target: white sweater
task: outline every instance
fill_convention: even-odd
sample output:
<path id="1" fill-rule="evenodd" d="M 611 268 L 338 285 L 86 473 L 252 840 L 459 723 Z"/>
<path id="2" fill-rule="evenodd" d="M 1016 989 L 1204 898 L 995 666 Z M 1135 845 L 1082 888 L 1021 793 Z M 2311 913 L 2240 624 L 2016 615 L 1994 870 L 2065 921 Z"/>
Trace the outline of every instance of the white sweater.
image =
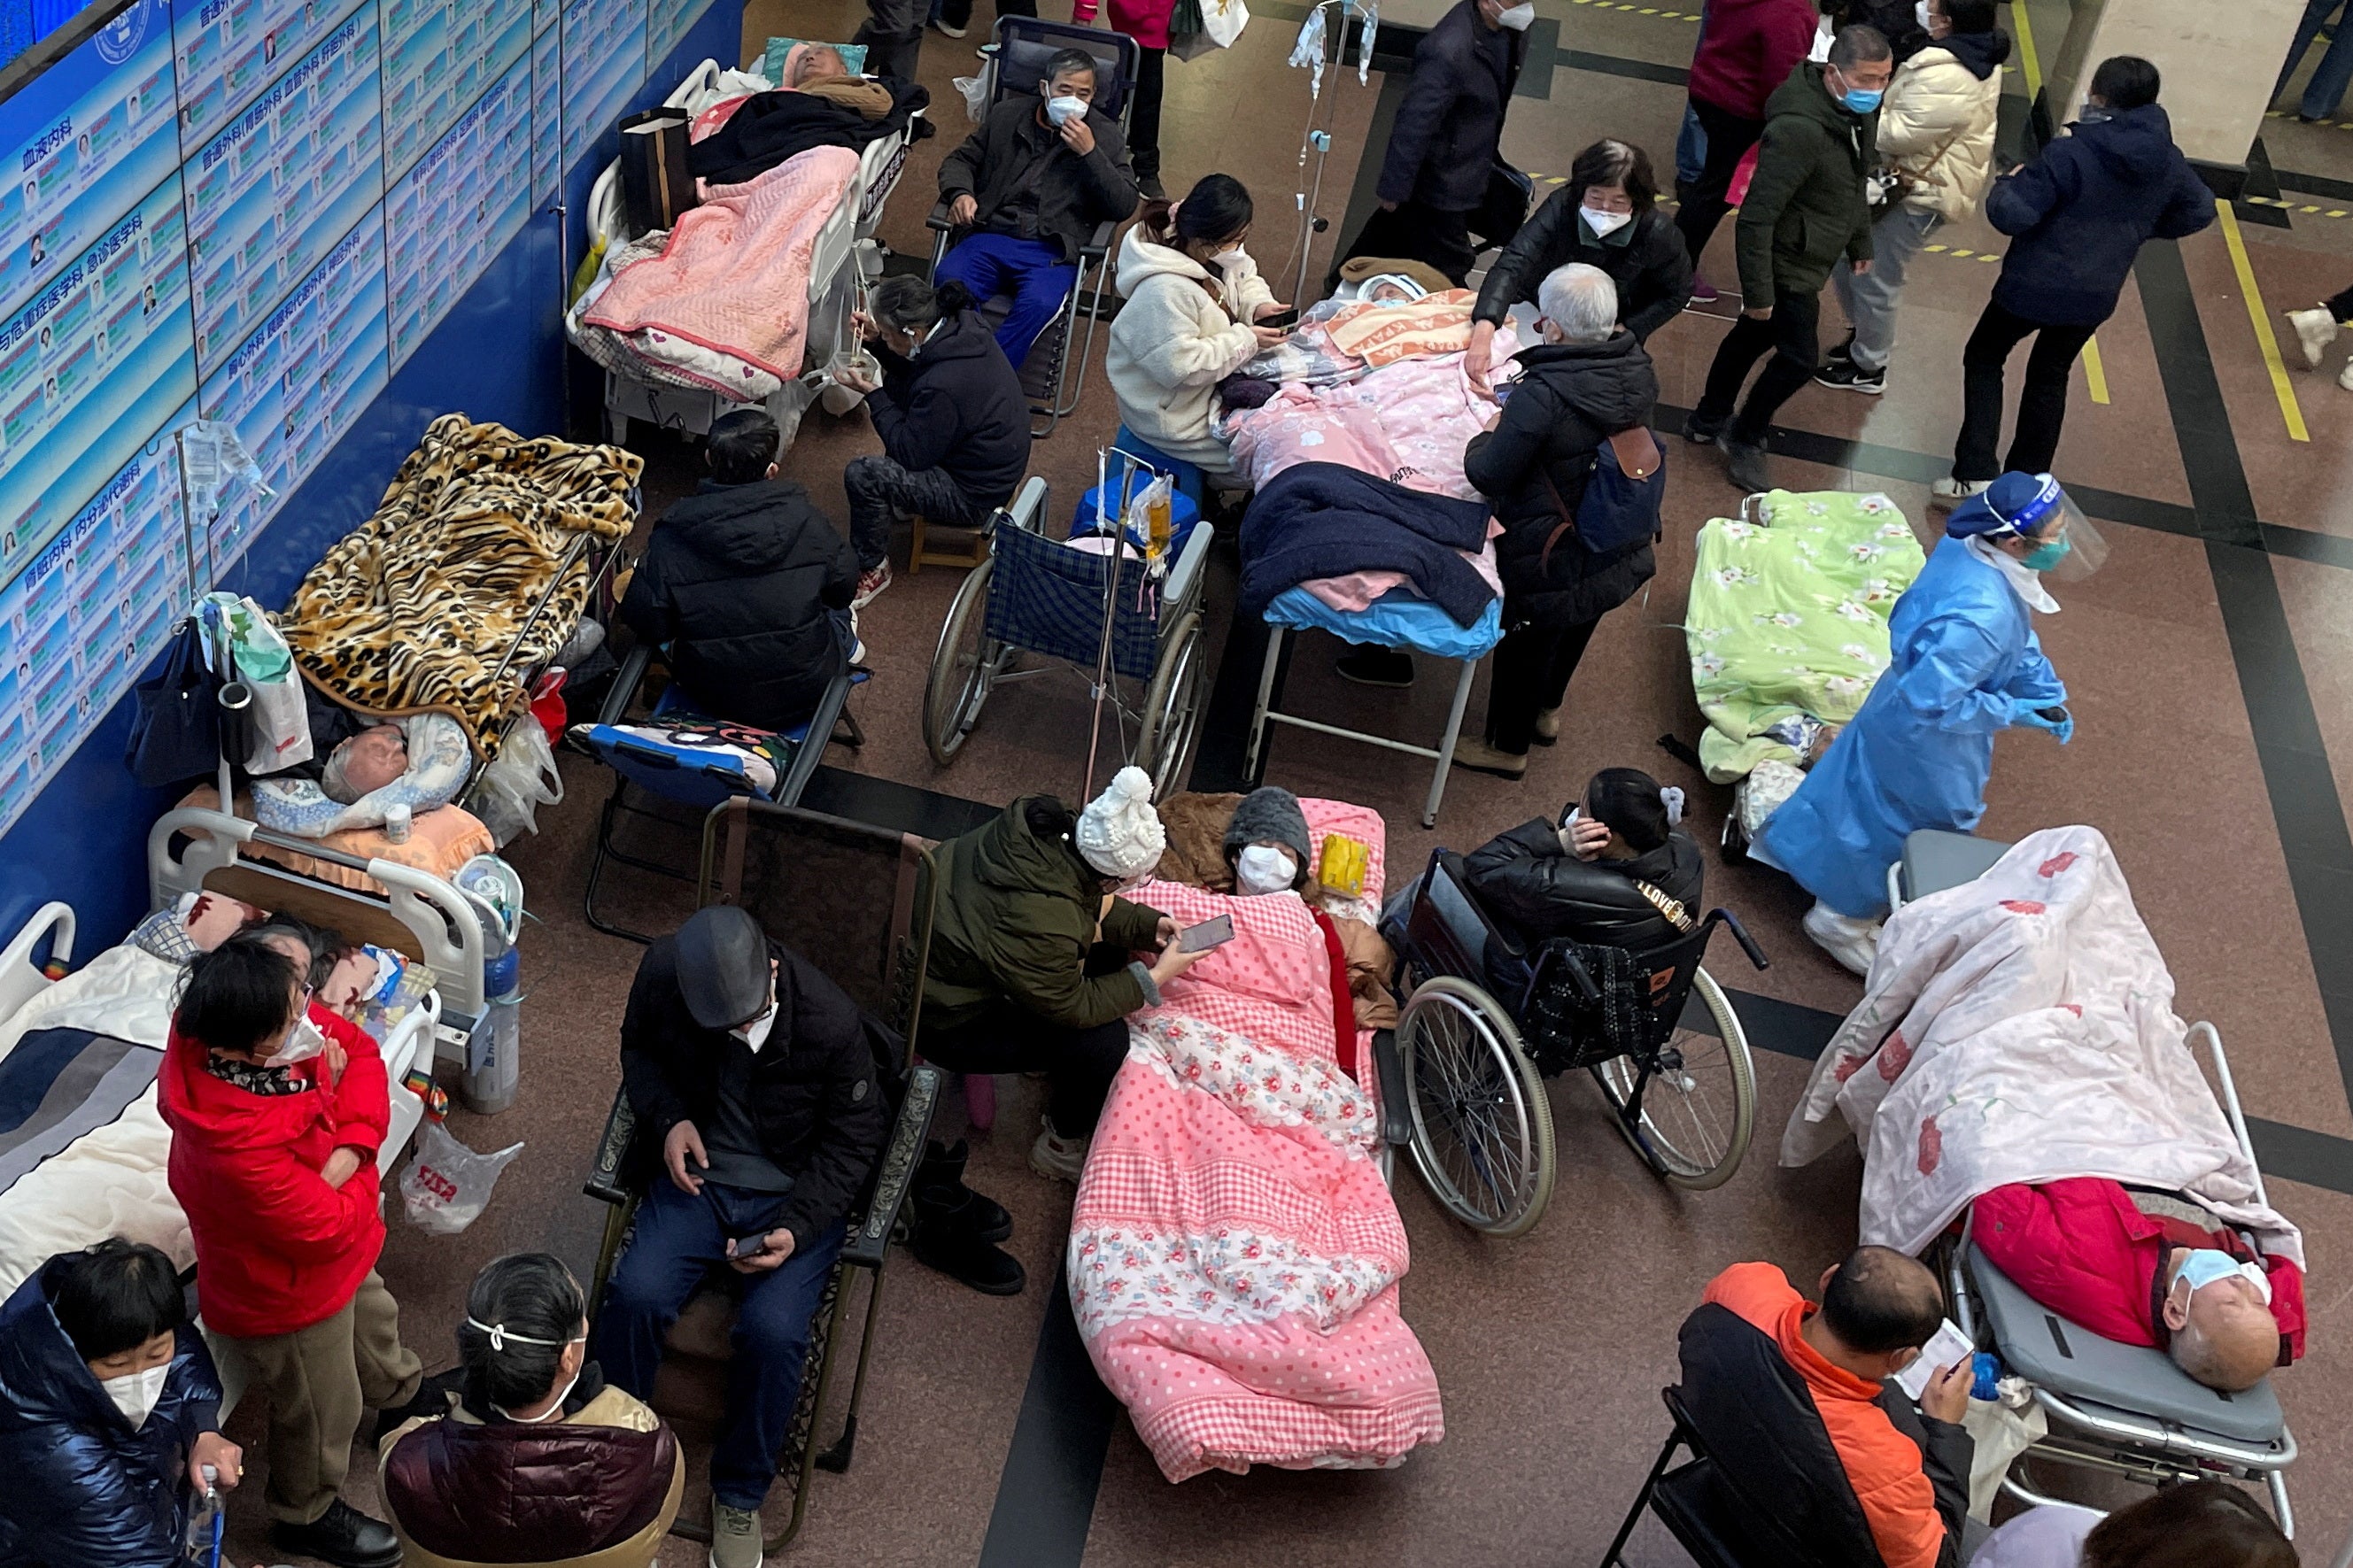
<path id="1" fill-rule="evenodd" d="M 1989 182 L 2003 71 L 1999 68 L 1981 80 L 1946 48 L 1932 43 L 1899 68 L 1882 105 L 1877 133 L 1877 152 L 1922 179 L 1905 205 L 1933 212 L 1947 223 L 1965 219 L 1975 210 Z"/>
<path id="2" fill-rule="evenodd" d="M 1141 225 L 1128 228 L 1121 247 L 1115 282 L 1125 301 L 1111 328 L 1106 364 L 1123 422 L 1139 437 L 1166 454 L 1219 473 L 1232 472 L 1226 450 L 1212 434 L 1213 386 L 1257 354 L 1258 340 L 1249 321 L 1273 296 L 1247 256 L 1211 285 L 1210 272 L 1181 252 L 1145 237 Z"/>

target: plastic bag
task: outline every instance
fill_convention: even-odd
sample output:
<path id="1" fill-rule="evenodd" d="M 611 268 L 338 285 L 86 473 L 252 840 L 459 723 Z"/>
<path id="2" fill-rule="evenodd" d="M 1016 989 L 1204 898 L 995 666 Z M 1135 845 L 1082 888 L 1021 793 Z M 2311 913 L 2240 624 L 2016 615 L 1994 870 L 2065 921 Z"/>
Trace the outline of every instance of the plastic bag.
<path id="1" fill-rule="evenodd" d="M 222 739 L 233 759 L 255 775 L 272 773 L 311 759 L 313 753 L 301 680 L 294 668 L 290 647 L 261 608 L 249 597 L 216 593 L 206 595 L 200 605 L 216 648 L 226 643 L 234 667 L 232 687 L 242 686 L 243 692 L 224 696 L 223 707 L 237 714 L 239 720 Z"/>
<path id="2" fill-rule="evenodd" d="M 501 849 L 524 831 L 536 833 L 535 812 L 540 804 L 559 804 L 563 798 L 563 783 L 545 729 L 536 721 L 512 724 L 498 755 L 484 771 L 477 785 L 472 807 Z"/>
<path id="3" fill-rule="evenodd" d="M 485 1208 L 499 1173 L 523 1150 L 522 1142 L 491 1153 L 480 1153 L 461 1143 L 438 1121 L 427 1121 L 420 1123 L 417 1151 L 398 1181 L 404 1206 L 410 1221 L 425 1231 L 439 1235 L 456 1235 L 470 1226 Z"/>
<path id="4" fill-rule="evenodd" d="M 962 98 L 970 121 L 977 126 L 986 121 L 990 103 L 991 83 L 989 68 L 985 68 L 981 75 L 954 78 L 953 84 Z"/>

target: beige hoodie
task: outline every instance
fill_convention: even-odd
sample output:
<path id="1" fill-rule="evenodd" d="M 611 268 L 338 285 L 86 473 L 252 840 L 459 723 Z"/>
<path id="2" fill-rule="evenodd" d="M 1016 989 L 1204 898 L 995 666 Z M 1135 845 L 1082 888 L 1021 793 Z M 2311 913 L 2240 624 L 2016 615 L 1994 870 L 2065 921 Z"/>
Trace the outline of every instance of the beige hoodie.
<path id="1" fill-rule="evenodd" d="M 1214 297 L 1207 287 L 1211 273 L 1180 251 L 1148 238 L 1140 224 L 1126 230 L 1118 259 L 1117 286 L 1125 301 L 1111 329 L 1106 367 L 1123 421 L 1134 434 L 1167 455 L 1223 475 L 1233 471 L 1229 457 L 1211 431 L 1213 386 L 1257 354 L 1259 342 L 1248 321 L 1274 298 L 1250 258 L 1223 272 Z"/>
<path id="2" fill-rule="evenodd" d="M 1897 71 L 1881 108 L 1876 148 L 1885 160 L 1898 164 L 1921 181 L 1905 200 L 1907 205 L 1933 212 L 1945 222 L 1957 222 L 1974 212 L 1989 184 L 2003 71 L 1999 68 L 1981 80 L 1942 45 L 1931 43 Z"/>

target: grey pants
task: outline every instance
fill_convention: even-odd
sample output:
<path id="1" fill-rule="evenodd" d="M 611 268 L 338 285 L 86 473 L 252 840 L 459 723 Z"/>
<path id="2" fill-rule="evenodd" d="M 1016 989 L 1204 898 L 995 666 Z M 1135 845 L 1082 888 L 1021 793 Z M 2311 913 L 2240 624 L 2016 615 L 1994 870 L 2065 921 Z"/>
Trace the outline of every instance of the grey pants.
<path id="1" fill-rule="evenodd" d="M 931 522 L 952 527 L 974 527 L 987 512 L 944 468 L 909 470 L 886 456 L 870 455 L 851 460 L 843 473 L 849 506 L 850 539 L 861 571 L 871 570 L 888 558 L 893 524 L 899 517 L 919 514 Z"/>
<path id="2" fill-rule="evenodd" d="M 1851 356 L 1858 366 L 1873 372 L 1885 368 L 1895 342 L 1895 316 L 1908 266 L 1943 220 L 1932 213 L 1906 205 L 1897 205 L 1879 217 L 1873 226 L 1873 258 L 1870 272 L 1858 276 L 1848 267 L 1835 267 L 1831 277 L 1833 289 L 1855 332 Z"/>

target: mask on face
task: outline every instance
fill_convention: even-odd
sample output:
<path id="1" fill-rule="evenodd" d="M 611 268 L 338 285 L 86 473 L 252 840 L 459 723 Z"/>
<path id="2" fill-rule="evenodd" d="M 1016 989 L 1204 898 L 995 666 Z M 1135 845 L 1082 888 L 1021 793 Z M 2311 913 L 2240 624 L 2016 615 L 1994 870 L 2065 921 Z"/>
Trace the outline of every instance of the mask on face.
<path id="1" fill-rule="evenodd" d="M 540 1424 L 562 1420 L 564 1414 L 564 1403 L 578 1382 L 579 1374 L 575 1373 L 572 1379 L 566 1382 L 545 1410 L 538 1415 L 527 1417 L 515 1416 L 501 1406 L 492 1404 L 491 1409 L 503 1419 L 521 1424 Z"/>
<path id="2" fill-rule="evenodd" d="M 1875 89 L 1850 89 L 1843 94 L 1841 101 L 1851 112 L 1860 115 L 1874 112 L 1880 106 L 1883 96 L 1883 91 Z"/>
<path id="3" fill-rule="evenodd" d="M 159 1400 L 167 1381 L 170 1366 L 168 1362 L 142 1372 L 102 1380 L 100 1386 L 135 1430 L 142 1427 Z"/>
<path id="4" fill-rule="evenodd" d="M 1524 31 L 1531 26 L 1536 16 L 1533 4 L 1523 3 L 1505 9 L 1496 17 L 1500 26 L 1513 31 Z"/>
<path id="5" fill-rule="evenodd" d="M 1287 890 L 1294 885 L 1298 863 L 1290 851 L 1278 847 L 1253 845 L 1243 848 L 1236 859 L 1237 884 L 1246 895 L 1261 895 Z"/>
<path id="6" fill-rule="evenodd" d="M 1208 258 L 1210 264 L 1228 270 L 1238 269 L 1248 258 L 1245 249 L 1238 245 L 1214 253 Z"/>
<path id="7" fill-rule="evenodd" d="M 1926 0 L 1915 0 L 1915 16 L 1916 25 L 1925 31 L 1934 32 L 1934 27 L 1930 7 Z"/>
<path id="8" fill-rule="evenodd" d="M 2071 552 L 2072 545 L 2063 536 L 2037 545 L 2022 558 L 2024 565 L 2036 572 L 2047 571 L 2055 566 Z"/>
<path id="9" fill-rule="evenodd" d="M 2246 1279 L 2254 1286 L 2262 1301 L 2268 1307 L 2273 1297 L 2267 1273 L 2259 1263 L 2242 1262 L 2218 1249 L 2201 1248 L 2190 1252 L 2176 1274 L 2175 1285 L 2187 1284 L 2191 1294 L 2210 1284 L 2235 1276 Z"/>
<path id="10" fill-rule="evenodd" d="M 1584 205 L 1580 210 L 1583 222 L 1598 238 L 1605 238 L 1632 221 L 1632 214 L 1606 211 Z"/>
<path id="11" fill-rule="evenodd" d="M 1045 106 L 1047 114 L 1054 126 L 1060 128 L 1071 121 L 1083 117 L 1088 108 L 1087 103 L 1074 96 L 1064 95 L 1049 99 Z"/>
<path id="12" fill-rule="evenodd" d="M 267 1060 L 271 1068 L 286 1067 L 322 1055 L 326 1045 L 325 1037 L 306 1016 L 298 1021 L 289 1034 L 284 1047 Z"/>
<path id="13" fill-rule="evenodd" d="M 1577 855 L 1573 831 L 1581 816 L 1581 807 L 1572 807 L 1556 830 L 1564 853 L 1574 858 Z"/>

